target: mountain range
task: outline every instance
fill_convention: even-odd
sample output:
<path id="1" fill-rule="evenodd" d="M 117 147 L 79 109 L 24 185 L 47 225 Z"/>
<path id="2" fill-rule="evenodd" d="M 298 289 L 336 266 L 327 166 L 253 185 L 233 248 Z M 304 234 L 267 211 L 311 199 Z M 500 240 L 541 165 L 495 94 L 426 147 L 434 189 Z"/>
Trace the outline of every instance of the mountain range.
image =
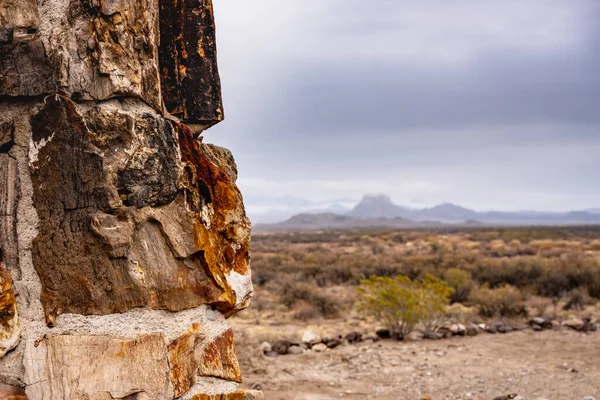
<path id="1" fill-rule="evenodd" d="M 320 212 L 316 211 L 299 213 L 282 222 L 269 224 L 260 224 L 254 227 L 258 230 L 300 230 L 323 229 L 344 229 L 372 227 L 408 228 L 441 226 L 448 225 L 468 225 L 472 226 L 487 225 L 573 225 L 600 224 L 600 209 L 564 212 L 552 212 L 530 211 L 505 212 L 497 211 L 479 212 L 450 203 L 441 204 L 434 207 L 417 209 L 394 204 L 388 196 L 382 195 L 373 196 L 367 195 L 353 208 L 345 212 Z"/>

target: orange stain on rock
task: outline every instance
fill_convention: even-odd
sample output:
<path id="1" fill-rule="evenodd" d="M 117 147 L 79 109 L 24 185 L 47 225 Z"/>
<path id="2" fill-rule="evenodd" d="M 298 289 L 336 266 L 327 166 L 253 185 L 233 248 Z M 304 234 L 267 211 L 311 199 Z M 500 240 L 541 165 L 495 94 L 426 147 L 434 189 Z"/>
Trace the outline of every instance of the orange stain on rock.
<path id="1" fill-rule="evenodd" d="M 191 326 L 187 332 L 169 344 L 168 349 L 168 353 L 170 368 L 170 377 L 173 384 L 176 397 L 179 397 L 189 391 L 196 382 L 196 378 L 201 360 L 201 356 L 199 353 L 201 344 L 205 337 L 202 331 L 200 324 L 196 323 Z"/>
<path id="2" fill-rule="evenodd" d="M 212 342 L 208 344 L 204 352 L 203 361 L 201 368 L 201 375 L 219 378 L 241 383 L 242 377 L 236 350 L 233 331 L 229 329 Z"/>
<path id="3" fill-rule="evenodd" d="M 5 269 L 3 264 L 0 264 L 0 326 L 8 327 L 9 323 L 13 320 L 16 314 L 16 300 L 11 277 L 7 270 Z"/>
<path id="4" fill-rule="evenodd" d="M 242 243 L 236 243 L 228 238 L 236 238 L 234 233 L 235 229 L 228 220 L 228 214 L 238 212 L 241 206 L 241 197 L 231 176 L 222 168 L 214 164 L 205 153 L 199 140 L 195 139 L 194 133 L 186 126 L 182 124 L 175 124 L 183 161 L 193 176 L 193 181 L 188 183 L 191 196 L 192 208 L 200 210 L 204 207 L 212 207 L 213 213 L 207 216 L 208 221 L 204 221 L 198 216 L 195 222 L 195 244 L 197 248 L 203 249 L 204 267 L 207 274 L 217 286 L 223 289 L 223 293 L 215 305 L 218 310 L 228 315 L 235 309 L 237 298 L 235 293 L 227 281 L 227 276 L 233 271 L 246 276 L 249 272 L 249 244 L 247 239 Z M 235 251 L 234 246 L 240 248 Z"/>

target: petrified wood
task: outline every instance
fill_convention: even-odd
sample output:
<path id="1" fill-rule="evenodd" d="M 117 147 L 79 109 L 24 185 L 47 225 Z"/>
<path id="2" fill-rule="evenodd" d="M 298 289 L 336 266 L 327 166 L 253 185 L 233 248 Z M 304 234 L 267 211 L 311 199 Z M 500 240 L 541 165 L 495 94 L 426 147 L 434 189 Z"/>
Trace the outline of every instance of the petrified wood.
<path id="1" fill-rule="evenodd" d="M 51 71 L 44 47 L 38 33 L 39 18 L 36 0 L 0 0 L 0 95 L 13 96 L 34 96 L 51 92 L 54 86 Z"/>
<path id="2" fill-rule="evenodd" d="M 195 139 L 191 131 L 182 125 L 168 121 L 155 114 L 107 110 L 97 106 L 84 111 L 67 98 L 53 96 L 46 99 L 44 105 L 32 120 L 31 174 L 34 192 L 34 203 L 40 219 L 38 235 L 33 244 L 33 262 L 43 284 L 42 299 L 49 325 L 60 313 L 101 314 L 124 312 L 137 306 L 176 311 L 210 303 L 227 315 L 246 307 L 251 291 L 248 263 L 249 221 L 245 216 L 241 196 L 235 184 L 233 160 Z"/>
<path id="3" fill-rule="evenodd" d="M 14 142 L 14 132 L 15 130 L 13 121 L 0 121 L 0 153 L 6 153 L 11 149 Z"/>
<path id="4" fill-rule="evenodd" d="M 264 396 L 260 392 L 252 391 L 246 391 L 243 390 L 232 393 L 226 394 L 201 394 L 193 396 L 190 400 L 264 400 Z"/>
<path id="5" fill-rule="evenodd" d="M 223 120 L 223 112 L 220 79 L 218 73 L 215 38 L 215 30 L 212 0 L 161 0 L 160 5 L 160 61 L 163 97 L 167 111 L 185 122 L 199 125 L 205 129 Z"/>
<path id="6" fill-rule="evenodd" d="M 19 387 L 1 384 L 0 385 L 0 399 L 7 400 L 27 400 L 27 397 L 23 389 Z"/>
<path id="7" fill-rule="evenodd" d="M 18 173 L 18 169 L 16 160 L 8 155 L 0 153 L 0 177 L 3 177 L 0 181 L 0 261 L 4 262 L 6 268 L 12 271 L 18 276 L 18 249 L 16 225 L 17 200 L 19 186 Z"/>
<path id="8" fill-rule="evenodd" d="M 0 0 L 0 398 L 19 400 L 82 400 L 261 399 L 260 393 L 236 391 L 242 378 L 233 336 L 227 317 L 247 307 L 252 293 L 249 260 L 250 225 L 236 181 L 237 169 L 230 151 L 204 142 L 199 133 L 223 119 L 220 81 L 217 68 L 214 19 L 211 0 Z"/>
<path id="9" fill-rule="evenodd" d="M 28 396 L 41 399 L 124 399 L 141 392 L 151 399 L 172 399 L 168 374 L 167 355 L 162 334 L 151 334 L 132 340 L 121 340 L 113 338 L 89 336 L 60 336 L 44 339 L 36 343 L 27 343 L 24 361 L 27 372 L 25 378 Z"/>
<path id="10" fill-rule="evenodd" d="M 18 318 L 15 294 L 13 288 L 12 278 L 4 266 L 2 259 L 2 249 L 0 249 L 0 357 L 4 356 L 7 352 L 11 350 L 18 344 L 20 337 L 20 329 L 18 323 Z"/>
<path id="11" fill-rule="evenodd" d="M 71 0 L 59 32 L 48 39 L 48 50 L 60 92 L 78 100 L 101 100 L 121 96 L 140 98 L 159 111 L 161 104 L 158 65 L 158 11 L 157 0 Z"/>
<path id="12" fill-rule="evenodd" d="M 213 377 L 236 382 L 242 382 L 242 378 L 234 340 L 233 330 L 229 329 L 207 344 L 201 325 L 195 324 L 185 333 L 171 343 L 168 348 L 169 352 L 169 361 L 171 368 L 171 377 L 174 387 L 175 396 L 179 397 L 189 391 L 195 383 L 197 376 Z"/>
<path id="13" fill-rule="evenodd" d="M 198 377 L 214 377 L 237 382 L 241 381 L 236 351 L 231 330 L 226 331 L 213 340 L 207 341 L 200 325 L 195 323 L 189 330 L 167 346 L 164 335 L 160 333 L 144 335 L 130 340 L 100 336 L 81 336 L 63 335 L 27 342 L 24 359 L 27 373 L 24 378 L 27 385 L 27 393 L 34 398 L 50 398 L 87 399 L 89 395 L 94 399 L 129 399 L 133 394 L 144 395 L 151 399 L 169 399 L 184 396 L 195 384 Z M 55 397 L 43 397 L 50 392 Z M 204 370 L 207 365 L 212 367 L 209 371 Z M 73 368 L 74 364 L 82 367 Z"/>
<path id="14" fill-rule="evenodd" d="M 233 330 L 229 329 L 214 340 L 213 342 L 209 343 L 204 351 L 203 362 L 200 369 L 201 375 L 214 377 L 242 383 L 241 369 L 238 362 L 237 353 L 234 340 L 234 335 Z"/>

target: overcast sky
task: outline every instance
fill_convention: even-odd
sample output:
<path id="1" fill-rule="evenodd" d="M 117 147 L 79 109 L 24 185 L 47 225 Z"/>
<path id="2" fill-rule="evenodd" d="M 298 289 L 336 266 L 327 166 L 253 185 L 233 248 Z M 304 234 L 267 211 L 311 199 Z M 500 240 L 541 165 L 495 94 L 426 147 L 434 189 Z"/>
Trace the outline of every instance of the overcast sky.
<path id="1" fill-rule="evenodd" d="M 366 193 L 386 193 L 397 203 L 413 206 L 429 205 L 449 201 L 480 210 L 508 210 L 527 209 L 564 210 L 600 207 L 600 0 L 405 0 L 214 0 L 226 120 L 206 133 L 207 141 L 231 148 L 240 168 L 239 184 L 249 204 L 262 198 L 293 196 L 315 201 L 360 197 Z"/>

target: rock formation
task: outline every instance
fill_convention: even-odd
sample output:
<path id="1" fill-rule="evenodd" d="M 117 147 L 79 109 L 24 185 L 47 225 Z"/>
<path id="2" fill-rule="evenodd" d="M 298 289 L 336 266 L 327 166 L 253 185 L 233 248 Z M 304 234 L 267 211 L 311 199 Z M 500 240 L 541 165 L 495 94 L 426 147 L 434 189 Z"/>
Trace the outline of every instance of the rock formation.
<path id="1" fill-rule="evenodd" d="M 250 223 L 245 214 L 242 197 L 236 185 L 237 169 L 230 151 L 203 142 L 202 132 L 223 119 L 220 82 L 216 61 L 215 28 L 211 0 L 0 0 L 0 398 L 42 400 L 254 399 L 261 395 L 237 390 L 241 377 L 233 335 L 226 318 L 247 307 L 252 293 L 249 262 Z"/>

